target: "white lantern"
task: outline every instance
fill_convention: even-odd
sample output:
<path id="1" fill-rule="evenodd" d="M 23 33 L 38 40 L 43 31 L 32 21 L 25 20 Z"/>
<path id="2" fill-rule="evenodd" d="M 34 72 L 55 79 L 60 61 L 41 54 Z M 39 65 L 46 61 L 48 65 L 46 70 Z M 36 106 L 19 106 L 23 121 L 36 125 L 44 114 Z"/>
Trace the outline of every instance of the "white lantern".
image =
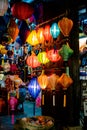
<path id="1" fill-rule="evenodd" d="M 0 16 L 3 16 L 7 10 L 8 8 L 8 0 L 0 0 Z"/>

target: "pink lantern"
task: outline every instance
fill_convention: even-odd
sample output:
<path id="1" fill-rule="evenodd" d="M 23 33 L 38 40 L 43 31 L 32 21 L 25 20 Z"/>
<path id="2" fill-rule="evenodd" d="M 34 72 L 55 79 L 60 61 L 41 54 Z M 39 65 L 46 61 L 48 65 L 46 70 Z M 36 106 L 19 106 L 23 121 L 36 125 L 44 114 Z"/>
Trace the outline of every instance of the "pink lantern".
<path id="1" fill-rule="evenodd" d="M 8 0 L 0 0 L 0 16 L 3 16 L 7 10 L 8 8 Z"/>

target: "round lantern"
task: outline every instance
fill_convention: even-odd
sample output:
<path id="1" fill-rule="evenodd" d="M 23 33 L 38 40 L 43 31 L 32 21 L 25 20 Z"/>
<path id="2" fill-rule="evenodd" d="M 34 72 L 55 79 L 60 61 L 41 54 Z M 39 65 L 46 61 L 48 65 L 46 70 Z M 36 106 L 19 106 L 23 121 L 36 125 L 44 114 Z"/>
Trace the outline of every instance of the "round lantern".
<path id="1" fill-rule="evenodd" d="M 14 20 L 15 19 L 10 19 L 10 21 L 7 31 L 9 35 L 10 35 L 13 40 L 14 41 L 15 41 L 18 35 L 19 31 L 19 29 L 17 25 Z"/>
<path id="2" fill-rule="evenodd" d="M 0 0 L 0 16 L 3 16 L 6 12 L 8 8 L 8 0 Z"/>
<path id="3" fill-rule="evenodd" d="M 32 6 L 25 2 L 17 2 L 14 4 L 13 5 L 11 9 L 12 15 L 17 18 L 21 20 L 24 20 L 30 17 L 31 17 L 34 12 L 34 10 Z"/>
<path id="4" fill-rule="evenodd" d="M 30 57 L 29 55 L 26 60 L 27 65 L 33 67 L 31 68 L 35 68 L 39 66 L 40 66 L 40 62 L 39 62 L 37 57 L 33 51 Z"/>
<path id="5" fill-rule="evenodd" d="M 38 61 L 43 64 L 45 64 L 49 62 L 50 61 L 47 56 L 47 54 L 44 50 L 43 52 L 39 52 L 37 56 L 38 57 Z"/>
<path id="6" fill-rule="evenodd" d="M 40 90 L 40 86 L 38 82 L 36 77 L 33 77 L 30 81 L 28 86 L 28 90 L 31 96 L 35 99 L 37 98 L 39 94 L 41 89 Z"/>
<path id="7" fill-rule="evenodd" d="M 28 36 L 26 40 L 26 42 L 33 46 L 38 45 L 36 44 L 40 44 L 39 43 L 37 36 L 36 30 L 32 30 L 32 31 Z"/>
<path id="8" fill-rule="evenodd" d="M 44 37 L 43 33 L 44 29 L 43 28 L 39 28 L 37 31 L 37 36 L 39 43 L 44 43 Z"/>
<path id="9" fill-rule="evenodd" d="M 53 23 L 51 26 L 50 31 L 51 34 L 54 39 L 55 39 L 59 36 L 60 32 L 60 30 L 57 23 Z"/>
<path id="10" fill-rule="evenodd" d="M 68 35 L 69 37 L 69 34 L 73 26 L 73 21 L 70 19 L 66 17 L 63 17 L 60 21 L 59 19 L 58 25 L 63 35 L 67 37 Z"/>
<path id="11" fill-rule="evenodd" d="M 55 62 L 59 61 L 61 57 L 58 53 L 58 50 L 54 49 L 51 49 L 53 50 L 49 50 L 47 53 L 47 56 L 50 61 Z"/>
<path id="12" fill-rule="evenodd" d="M 50 33 L 50 25 L 46 25 L 44 28 L 44 38 L 46 41 L 50 41 L 52 37 Z"/>

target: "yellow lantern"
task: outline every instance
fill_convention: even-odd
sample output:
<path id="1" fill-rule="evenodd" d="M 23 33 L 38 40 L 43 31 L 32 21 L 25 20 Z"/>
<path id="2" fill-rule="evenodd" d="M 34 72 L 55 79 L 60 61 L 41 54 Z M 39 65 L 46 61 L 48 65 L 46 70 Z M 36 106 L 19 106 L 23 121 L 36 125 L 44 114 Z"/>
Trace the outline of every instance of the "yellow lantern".
<path id="1" fill-rule="evenodd" d="M 73 21 L 70 19 L 66 17 L 63 17 L 62 19 L 58 21 L 58 25 L 62 33 L 65 37 L 69 36 L 71 30 L 73 26 Z"/>
<path id="2" fill-rule="evenodd" d="M 37 31 L 37 36 L 39 43 L 44 43 L 44 34 L 43 36 L 44 29 L 43 28 L 39 28 Z"/>
<path id="3" fill-rule="evenodd" d="M 8 8 L 8 0 L 0 0 L 0 16 L 3 16 L 7 10 Z"/>
<path id="4" fill-rule="evenodd" d="M 39 43 L 37 36 L 36 30 L 32 30 L 30 34 L 28 36 L 26 40 L 26 42 L 33 46 L 38 45 L 36 44 L 40 44 Z"/>
<path id="5" fill-rule="evenodd" d="M 49 62 L 50 61 L 47 57 L 47 54 L 44 50 L 43 52 L 39 52 L 38 56 L 37 54 L 38 60 L 39 62 L 43 64 L 45 64 Z"/>

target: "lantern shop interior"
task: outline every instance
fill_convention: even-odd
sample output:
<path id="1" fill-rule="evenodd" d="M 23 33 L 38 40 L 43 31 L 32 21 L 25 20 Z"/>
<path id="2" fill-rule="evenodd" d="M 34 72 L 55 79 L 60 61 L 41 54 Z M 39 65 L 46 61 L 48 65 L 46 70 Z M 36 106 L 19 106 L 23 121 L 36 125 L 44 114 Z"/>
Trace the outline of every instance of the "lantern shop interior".
<path id="1" fill-rule="evenodd" d="M 28 130 L 86 130 L 87 126 L 86 121 L 87 123 L 87 7 L 85 2 L 79 1 L 74 2 L 74 0 L 70 1 L 64 0 L 37 0 L 0 0 L 0 130 L 5 130 L 4 125 L 2 125 L 8 121 L 4 121 L 10 117 L 11 120 L 9 124 L 8 130 L 20 130 L 18 129 Z M 31 106 L 32 103 L 32 108 L 30 107 L 33 111 L 28 111 L 28 106 Z M 38 115 L 35 111 L 39 111 Z M 2 119 L 5 119 L 3 122 Z"/>

